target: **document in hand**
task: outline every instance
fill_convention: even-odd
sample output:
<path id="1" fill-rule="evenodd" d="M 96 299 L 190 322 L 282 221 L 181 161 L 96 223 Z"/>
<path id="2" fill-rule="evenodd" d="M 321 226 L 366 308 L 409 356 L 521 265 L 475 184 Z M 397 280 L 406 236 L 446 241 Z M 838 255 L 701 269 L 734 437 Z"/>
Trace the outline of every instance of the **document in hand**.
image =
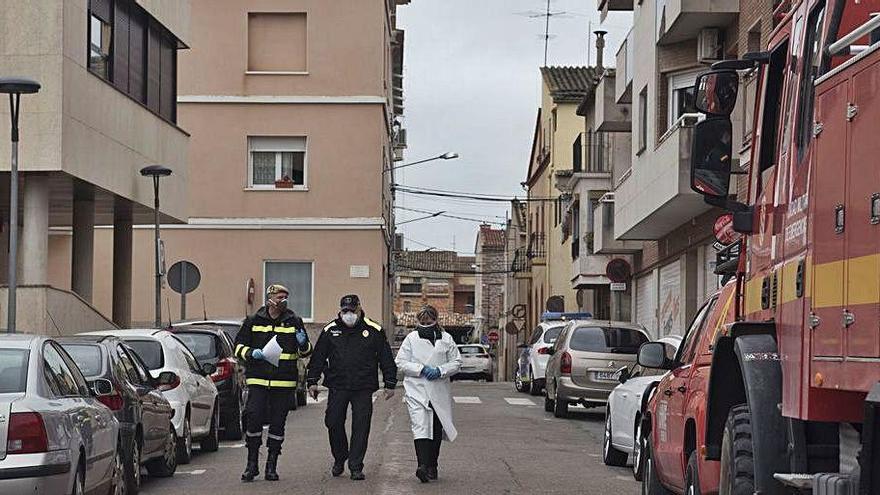
<path id="1" fill-rule="evenodd" d="M 268 362 L 274 366 L 278 366 L 280 361 L 280 357 L 282 353 L 282 349 L 277 340 L 277 336 L 273 336 L 273 338 L 263 347 L 262 351 L 264 359 Z"/>

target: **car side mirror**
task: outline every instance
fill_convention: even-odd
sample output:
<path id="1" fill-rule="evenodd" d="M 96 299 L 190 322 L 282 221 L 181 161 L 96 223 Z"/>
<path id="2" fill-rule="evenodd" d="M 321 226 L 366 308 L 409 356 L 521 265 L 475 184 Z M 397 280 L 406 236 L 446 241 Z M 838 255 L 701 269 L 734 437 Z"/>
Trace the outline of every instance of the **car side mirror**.
<path id="1" fill-rule="evenodd" d="M 727 198 L 730 186 L 732 159 L 732 123 L 729 117 L 711 117 L 698 123 L 694 128 L 691 153 L 691 189 L 704 196 L 715 198 Z"/>
<path id="2" fill-rule="evenodd" d="M 631 376 L 631 372 L 629 367 L 623 367 L 618 370 L 618 379 L 621 384 L 623 384 L 627 382 Z"/>
<path id="3" fill-rule="evenodd" d="M 647 342 L 640 347 L 638 354 L 638 364 L 646 368 L 669 370 L 674 368 L 675 364 L 666 357 L 666 349 L 663 343 L 657 342 Z"/>
<path id="4" fill-rule="evenodd" d="M 204 376 L 207 376 L 212 374 L 216 372 L 217 368 L 214 364 L 209 363 L 205 363 L 201 365 L 201 370 Z"/>
<path id="5" fill-rule="evenodd" d="M 101 397 L 111 395 L 113 392 L 113 384 L 108 380 L 103 378 L 99 378 L 91 381 L 91 391 L 95 397 Z"/>

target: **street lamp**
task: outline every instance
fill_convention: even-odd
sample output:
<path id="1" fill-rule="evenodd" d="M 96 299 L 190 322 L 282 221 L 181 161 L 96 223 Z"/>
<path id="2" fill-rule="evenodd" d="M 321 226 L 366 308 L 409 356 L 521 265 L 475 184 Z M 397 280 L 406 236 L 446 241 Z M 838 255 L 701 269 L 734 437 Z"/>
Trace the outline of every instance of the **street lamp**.
<path id="1" fill-rule="evenodd" d="M 459 158 L 459 154 L 454 152 L 448 152 L 438 156 L 409 163 L 397 166 L 389 167 L 383 170 L 383 172 L 387 172 L 416 165 L 436 160 L 446 160 L 455 159 Z"/>
<path id="2" fill-rule="evenodd" d="M 140 175 L 147 177 L 152 177 L 154 189 L 154 220 L 155 242 L 155 328 L 161 328 L 161 283 L 160 250 L 159 189 L 159 178 L 168 176 L 172 174 L 172 170 L 161 165 L 152 165 L 140 169 Z"/>
<path id="3" fill-rule="evenodd" d="M 8 308 L 7 333 L 15 333 L 16 313 L 18 230 L 18 152 L 19 132 L 20 98 L 21 94 L 36 94 L 41 88 L 39 83 L 33 80 L 19 77 L 2 77 L 0 81 L 0 93 L 9 94 L 11 122 L 11 163 L 10 186 L 9 243 L 8 278 Z"/>

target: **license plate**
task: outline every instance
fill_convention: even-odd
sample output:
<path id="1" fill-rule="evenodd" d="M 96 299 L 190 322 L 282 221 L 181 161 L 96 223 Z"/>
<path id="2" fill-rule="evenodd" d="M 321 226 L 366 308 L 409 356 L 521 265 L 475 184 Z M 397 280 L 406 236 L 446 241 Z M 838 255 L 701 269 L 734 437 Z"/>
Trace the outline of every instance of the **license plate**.
<path id="1" fill-rule="evenodd" d="M 594 371 L 596 380 L 605 381 L 617 381 L 619 377 L 618 372 L 614 371 L 599 371 L 595 372 Z"/>

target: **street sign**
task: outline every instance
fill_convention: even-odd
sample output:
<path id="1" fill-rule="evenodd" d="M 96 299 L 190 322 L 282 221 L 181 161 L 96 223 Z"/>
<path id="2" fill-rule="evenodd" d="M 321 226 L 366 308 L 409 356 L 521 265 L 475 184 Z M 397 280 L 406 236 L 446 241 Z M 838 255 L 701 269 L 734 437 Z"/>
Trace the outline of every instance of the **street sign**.
<path id="1" fill-rule="evenodd" d="M 610 286 L 610 290 L 616 292 L 625 292 L 627 287 L 627 283 L 611 283 Z"/>
<path id="2" fill-rule="evenodd" d="M 510 321 L 506 324 L 505 328 L 505 332 L 511 335 L 517 335 L 520 331 L 520 327 L 514 321 Z"/>
<path id="3" fill-rule="evenodd" d="M 181 320 L 186 320 L 186 294 L 192 292 L 199 286 L 201 277 L 200 272 L 196 265 L 186 260 L 174 263 L 170 268 L 167 276 L 169 285 L 173 290 L 181 295 Z"/>
<path id="4" fill-rule="evenodd" d="M 613 283 L 620 283 L 628 281 L 630 279 L 632 270 L 630 264 L 627 260 L 620 258 L 615 258 L 608 262 L 606 266 L 606 275 Z"/>
<path id="5" fill-rule="evenodd" d="M 498 332 L 499 331 L 493 330 L 488 333 L 487 337 L 490 344 L 496 344 L 500 340 L 500 336 Z"/>
<path id="6" fill-rule="evenodd" d="M 487 335 L 482 335 L 480 340 L 482 345 L 488 345 L 489 343 L 489 339 Z"/>

